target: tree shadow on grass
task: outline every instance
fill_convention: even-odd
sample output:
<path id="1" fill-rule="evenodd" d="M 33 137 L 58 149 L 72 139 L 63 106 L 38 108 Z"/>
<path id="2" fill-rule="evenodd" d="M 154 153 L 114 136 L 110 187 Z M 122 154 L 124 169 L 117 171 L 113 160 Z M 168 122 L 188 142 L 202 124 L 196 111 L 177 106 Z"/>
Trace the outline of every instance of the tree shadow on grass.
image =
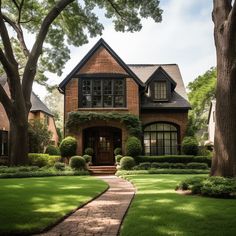
<path id="1" fill-rule="evenodd" d="M 227 199 L 216 199 L 197 196 L 187 196 L 177 194 L 174 190 L 177 183 L 187 176 L 163 175 L 150 176 L 145 175 L 141 176 L 131 177 L 131 179 L 135 184 L 138 189 L 136 196 L 125 220 L 121 234 L 123 236 L 130 235 L 128 236 L 137 235 L 141 236 L 150 235 L 188 235 L 208 235 L 230 236 L 236 235 L 236 220 L 235 216 L 236 208 L 236 201 Z"/>
<path id="2" fill-rule="evenodd" d="M 107 186 L 104 182 L 88 177 L 74 177 L 61 177 L 14 179 L 8 179 L 0 180 L 1 187 L 0 192 L 0 203 L 1 201 L 0 210 L 0 235 L 9 234 L 28 234 L 44 228 L 49 225 L 54 223 L 66 214 L 75 209 L 82 204 L 90 200 L 104 190 Z"/>

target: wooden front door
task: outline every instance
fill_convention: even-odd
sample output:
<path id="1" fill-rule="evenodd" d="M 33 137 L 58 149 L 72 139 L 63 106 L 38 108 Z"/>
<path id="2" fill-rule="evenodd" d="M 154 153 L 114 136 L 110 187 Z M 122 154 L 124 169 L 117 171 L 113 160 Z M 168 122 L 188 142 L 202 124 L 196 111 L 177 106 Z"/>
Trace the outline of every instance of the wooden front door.
<path id="1" fill-rule="evenodd" d="M 113 160 L 113 155 L 112 157 L 113 151 L 113 144 L 111 136 L 107 133 L 101 132 L 100 133 L 97 138 L 97 163 L 100 164 L 112 164 Z"/>
<path id="2" fill-rule="evenodd" d="M 93 128 L 89 128 L 85 130 L 84 131 L 84 149 L 87 147 L 92 147 L 94 151 L 94 155 L 92 159 L 92 163 L 95 165 L 114 165 L 115 161 L 114 154 L 114 149 L 117 147 L 121 147 L 121 130 L 115 128 L 109 127 L 95 127 Z"/>

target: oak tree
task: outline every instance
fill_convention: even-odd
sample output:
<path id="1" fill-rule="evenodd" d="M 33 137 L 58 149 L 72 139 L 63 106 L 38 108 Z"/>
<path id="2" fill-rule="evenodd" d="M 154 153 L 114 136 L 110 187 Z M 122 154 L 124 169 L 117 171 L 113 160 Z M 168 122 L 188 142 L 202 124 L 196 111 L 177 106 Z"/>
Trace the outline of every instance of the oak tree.
<path id="1" fill-rule="evenodd" d="M 140 0 L 136 1 L 130 0 L 59 0 L 0 0 L 0 34 L 1 38 L 0 45 L 0 58 L 1 66 L 0 71 L 4 71 L 10 91 L 9 97 L 0 84 L 0 101 L 3 105 L 7 114 L 10 124 L 10 163 L 16 165 L 24 164 L 27 162 L 28 142 L 27 130 L 28 126 L 27 118 L 31 107 L 30 97 L 34 80 L 45 83 L 47 79 L 44 73 L 47 70 L 61 75 L 64 63 L 69 59 L 69 44 L 80 46 L 87 42 L 89 37 L 93 37 L 97 35 L 101 35 L 103 28 L 96 13 L 96 9 L 101 8 L 105 13 L 105 17 L 111 18 L 117 31 L 138 31 L 142 28 L 141 18 L 151 17 L 156 22 L 160 22 L 162 12 L 159 6 L 159 1 L 155 0 Z M 31 40 L 27 43 L 25 36 L 26 33 L 30 34 Z"/>
<path id="2" fill-rule="evenodd" d="M 216 118 L 215 139 L 214 144 L 215 154 L 213 158 L 211 171 L 211 175 L 227 176 L 229 177 L 236 176 L 236 1 L 232 0 L 213 0 L 214 7 L 213 8 L 214 35 L 217 58 L 217 75 L 216 98 Z"/>

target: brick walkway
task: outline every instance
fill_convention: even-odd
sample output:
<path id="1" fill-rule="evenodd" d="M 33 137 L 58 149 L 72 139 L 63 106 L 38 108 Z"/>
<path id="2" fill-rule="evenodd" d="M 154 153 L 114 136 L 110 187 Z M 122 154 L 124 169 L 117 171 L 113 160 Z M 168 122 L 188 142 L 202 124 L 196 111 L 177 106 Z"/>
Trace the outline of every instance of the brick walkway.
<path id="1" fill-rule="evenodd" d="M 115 176 L 97 176 L 109 184 L 110 188 L 106 192 L 96 199 L 75 212 L 70 216 L 50 230 L 46 233 L 40 235 L 45 236 L 71 236 L 75 235 L 80 236 L 116 236 L 119 231 L 120 225 L 130 203 L 135 192 L 133 185 L 129 182 L 123 179 L 119 178 Z"/>

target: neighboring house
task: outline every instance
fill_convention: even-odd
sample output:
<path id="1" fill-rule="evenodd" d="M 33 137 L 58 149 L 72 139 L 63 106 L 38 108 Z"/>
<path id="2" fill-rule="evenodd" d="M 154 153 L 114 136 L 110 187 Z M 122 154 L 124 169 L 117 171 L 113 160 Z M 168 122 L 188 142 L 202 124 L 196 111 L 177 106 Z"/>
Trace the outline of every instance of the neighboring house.
<path id="1" fill-rule="evenodd" d="M 58 143 L 58 136 L 56 128 L 53 114 L 39 98 L 33 91 L 31 95 L 31 100 L 32 106 L 28 117 L 29 121 L 37 119 L 39 119 L 45 123 L 45 124 L 52 133 L 51 143 L 57 145 Z M 4 108 L 0 102 L 0 156 L 7 156 L 8 154 L 8 142 L 9 122 L 7 116 L 5 112 Z M 4 78 L 0 78 L 0 82 L 3 87 L 7 92 L 9 95 L 9 91 L 8 86 L 5 79 Z"/>
<path id="2" fill-rule="evenodd" d="M 216 104 L 216 100 L 212 100 L 209 112 L 208 119 L 208 139 L 205 144 L 206 145 L 212 145 L 214 144 L 215 130 L 215 112 Z"/>
<path id="3" fill-rule="evenodd" d="M 165 155 L 178 154 L 180 151 L 180 145 L 186 130 L 189 106 L 185 89 L 178 65 L 174 64 L 169 64 L 127 65 L 122 60 L 102 38 L 97 43 L 70 73 L 59 85 L 59 89 L 64 95 L 64 100 L 65 124 L 70 112 L 97 112 L 101 113 L 114 112 L 121 114 L 134 114 L 140 118 L 143 128 L 143 143 L 145 155 Z M 112 120 L 108 121 L 95 119 L 75 127 L 75 131 L 71 132 L 66 131 L 66 135 L 74 135 L 77 139 L 78 145 L 77 154 L 82 155 L 86 147 L 93 147 L 95 154 L 93 158 L 93 163 L 99 165 L 114 164 L 114 148 L 121 147 L 124 154 L 125 152 L 125 142 L 129 135 L 127 128 L 121 122 Z"/>

